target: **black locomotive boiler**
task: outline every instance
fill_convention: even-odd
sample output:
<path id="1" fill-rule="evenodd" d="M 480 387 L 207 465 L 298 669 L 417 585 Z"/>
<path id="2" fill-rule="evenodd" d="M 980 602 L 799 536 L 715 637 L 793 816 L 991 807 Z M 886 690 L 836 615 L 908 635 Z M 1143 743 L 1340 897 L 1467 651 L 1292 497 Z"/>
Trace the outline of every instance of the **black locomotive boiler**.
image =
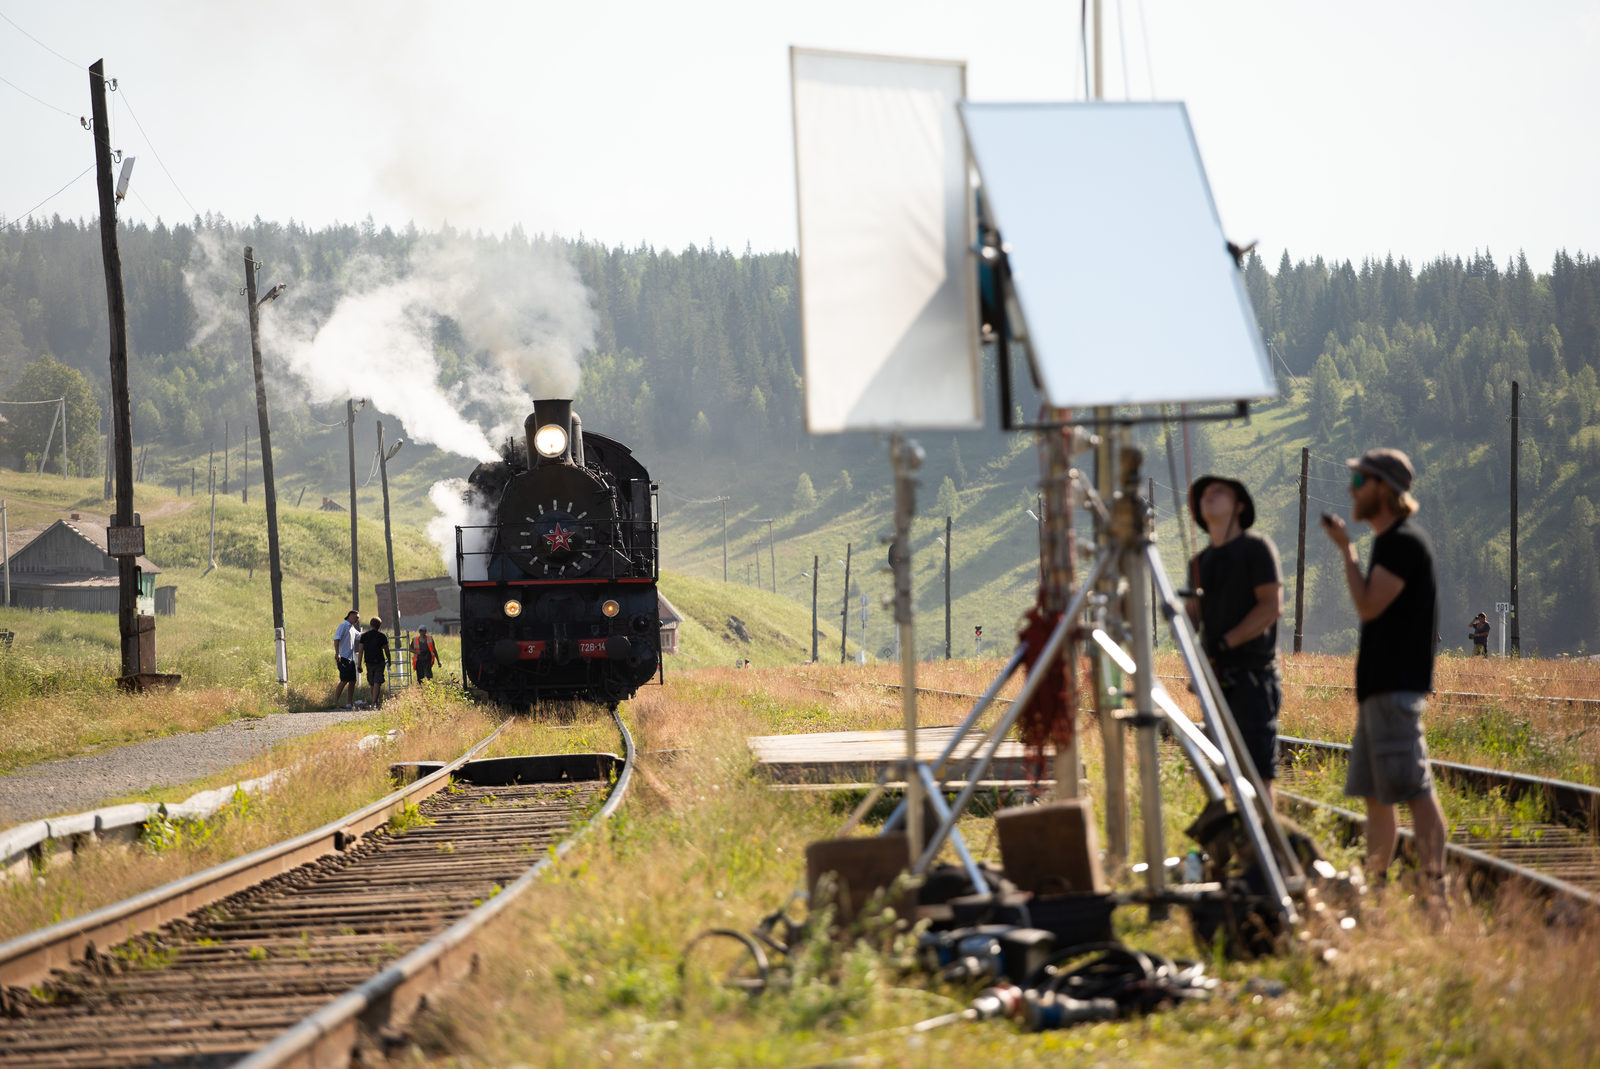
<path id="1" fill-rule="evenodd" d="M 480 464 L 469 477 L 469 501 L 491 513 L 488 525 L 456 528 L 464 682 L 492 699 L 517 708 L 541 699 L 585 699 L 615 704 L 661 672 L 656 484 L 627 447 L 608 437 L 584 431 L 570 400 L 538 400 L 525 422 L 525 440 L 509 442 L 499 461 Z"/>

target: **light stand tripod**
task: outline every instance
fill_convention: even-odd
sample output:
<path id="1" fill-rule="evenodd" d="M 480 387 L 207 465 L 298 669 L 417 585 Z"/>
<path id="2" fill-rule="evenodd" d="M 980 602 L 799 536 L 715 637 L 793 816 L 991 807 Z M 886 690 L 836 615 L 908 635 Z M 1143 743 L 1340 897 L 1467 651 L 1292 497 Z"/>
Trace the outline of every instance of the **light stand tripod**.
<path id="1" fill-rule="evenodd" d="M 885 823 L 885 834 L 906 823 L 915 876 L 925 874 L 946 841 L 952 843 L 979 894 L 990 889 L 955 828 L 1007 736 L 1069 641 L 1086 604 L 1094 597 L 1092 636 L 1133 680 L 1133 712 L 1109 714 L 1136 732 L 1147 887 L 1142 896 L 1157 916 L 1168 901 L 1196 902 L 1208 894 L 1220 897 L 1227 889 L 1215 883 L 1174 890 L 1166 881 L 1158 728 L 1165 723 L 1195 771 L 1209 805 L 1197 826 L 1225 810 L 1229 791 L 1271 910 L 1291 929 L 1300 919 L 1292 895 L 1305 893 L 1305 874 L 1271 805 L 1207 660 L 1167 578 L 1150 534 L 1149 507 L 1140 494 L 1142 453 L 1128 446 L 1120 452 L 1120 488 L 1109 507 L 1075 469 L 1068 474 L 1095 513 L 1098 553 L 1036 658 L 1018 696 L 995 724 L 969 747 L 966 783 L 951 806 L 942 798 L 950 761 L 972 734 L 980 717 L 1029 651 L 1019 647 L 931 765 L 916 760 L 914 666 L 911 651 L 909 528 L 913 505 L 910 475 L 922 451 L 909 452 L 897 450 L 896 552 L 890 555 L 896 572 L 897 620 L 902 628 L 903 671 L 907 753 L 906 762 L 881 774 L 876 786 L 851 815 L 841 835 L 853 829 L 882 794 L 890 771 L 903 771 L 907 786 L 906 798 Z M 1190 721 L 1154 676 L 1153 640 L 1143 622 L 1149 619 L 1148 591 L 1152 583 L 1200 704 L 1207 734 Z M 1066 515 L 1060 510 L 1046 516 L 1045 545 L 1066 545 Z M 923 845 L 921 822 L 924 796 L 940 821 Z M 1077 774 L 1057 757 L 1057 778 Z M 1131 658 L 1112 635 L 1124 636 L 1133 649 Z M 1110 587 L 1113 596 L 1095 595 L 1096 587 Z M 1108 810 L 1119 801 L 1108 797 Z"/>

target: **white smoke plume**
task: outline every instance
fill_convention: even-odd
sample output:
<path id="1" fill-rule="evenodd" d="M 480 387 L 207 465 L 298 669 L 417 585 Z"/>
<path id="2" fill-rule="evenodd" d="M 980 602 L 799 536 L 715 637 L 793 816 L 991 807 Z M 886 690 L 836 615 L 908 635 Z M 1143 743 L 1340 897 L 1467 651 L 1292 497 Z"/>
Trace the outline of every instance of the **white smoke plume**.
<path id="1" fill-rule="evenodd" d="M 493 514 L 469 493 L 466 479 L 456 478 L 435 483 L 429 490 L 429 499 L 440 513 L 427 524 L 426 534 L 439 550 L 440 556 L 453 580 L 458 582 L 464 577 L 457 572 L 455 528 L 472 528 L 462 531 L 463 571 L 466 580 L 487 580 L 489 532 L 480 528 L 493 524 Z"/>
<path id="2" fill-rule="evenodd" d="M 286 276 L 271 263 L 261 277 L 260 290 L 280 280 L 290 284 L 286 296 L 260 313 L 263 356 L 274 369 L 286 369 L 302 388 L 300 398 L 310 404 L 340 403 L 350 398 L 367 398 L 376 409 L 399 420 L 408 438 L 481 461 L 495 458 L 494 440 L 518 432 L 535 396 L 572 396 L 579 383 L 578 355 L 592 345 L 596 317 L 586 288 L 558 245 L 534 244 L 515 236 L 502 240 L 449 236 L 420 239 L 406 262 L 397 266 L 366 253 L 354 256 L 335 285 L 310 283 Z M 239 309 L 230 307 L 243 276 L 242 249 L 228 250 L 213 232 L 201 232 L 185 274 L 197 312 L 196 345 L 218 330 L 238 329 Z M 445 382 L 434 348 L 435 330 L 443 316 L 455 321 L 464 344 L 462 369 Z M 485 351 L 491 360 L 486 368 L 473 358 Z"/>

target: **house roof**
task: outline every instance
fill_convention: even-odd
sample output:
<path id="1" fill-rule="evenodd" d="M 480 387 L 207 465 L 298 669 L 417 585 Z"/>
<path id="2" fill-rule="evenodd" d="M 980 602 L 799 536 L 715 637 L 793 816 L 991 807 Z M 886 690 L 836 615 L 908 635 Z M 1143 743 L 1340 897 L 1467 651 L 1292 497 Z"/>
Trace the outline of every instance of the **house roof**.
<path id="1" fill-rule="evenodd" d="M 681 623 L 684 617 L 658 589 L 659 616 L 663 625 Z"/>
<path id="2" fill-rule="evenodd" d="M 75 518 L 56 521 L 37 534 L 27 540 L 23 546 L 16 550 L 11 550 L 12 557 L 42 539 L 54 529 L 60 527 L 83 539 L 103 553 L 107 551 L 107 526 L 81 517 L 75 514 Z M 145 574 L 160 574 L 162 569 L 145 556 L 141 555 L 135 560 L 138 566 Z"/>

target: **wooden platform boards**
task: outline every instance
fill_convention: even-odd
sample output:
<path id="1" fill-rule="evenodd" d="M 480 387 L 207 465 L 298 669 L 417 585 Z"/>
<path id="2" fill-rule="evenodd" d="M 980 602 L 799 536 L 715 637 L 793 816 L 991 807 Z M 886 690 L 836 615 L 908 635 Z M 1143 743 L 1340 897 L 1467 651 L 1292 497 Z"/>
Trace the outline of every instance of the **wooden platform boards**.
<path id="1" fill-rule="evenodd" d="M 905 731 L 896 729 L 750 737 L 747 743 L 759 766 L 780 786 L 789 789 L 845 789 L 875 785 L 879 772 L 903 760 L 905 753 Z M 1029 782 L 1024 764 L 1022 744 L 1008 739 L 1002 743 L 994 761 L 981 783 L 996 788 L 1025 787 Z M 918 760 L 932 763 L 949 743 L 954 727 L 925 727 L 918 730 L 917 742 Z M 957 759 L 941 775 L 946 783 L 963 784 L 973 761 Z M 981 733 L 969 735 L 957 752 L 960 759 L 982 741 Z M 903 786 L 903 775 L 892 774 L 888 783 Z"/>

